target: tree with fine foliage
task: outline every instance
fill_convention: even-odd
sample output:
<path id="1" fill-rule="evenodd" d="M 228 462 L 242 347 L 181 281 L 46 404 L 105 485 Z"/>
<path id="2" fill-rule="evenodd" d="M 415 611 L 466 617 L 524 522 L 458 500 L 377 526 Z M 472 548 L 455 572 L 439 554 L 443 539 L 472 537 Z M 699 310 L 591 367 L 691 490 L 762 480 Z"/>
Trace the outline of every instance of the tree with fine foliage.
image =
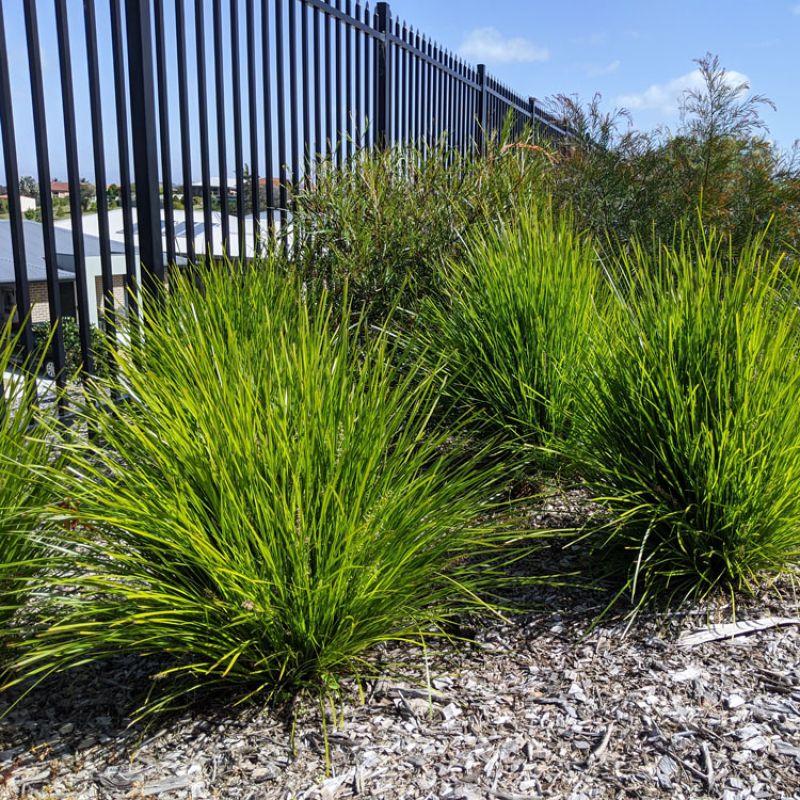
<path id="1" fill-rule="evenodd" d="M 634 128 L 626 111 L 603 112 L 599 94 L 586 107 L 576 98 L 560 96 L 555 99 L 558 116 L 576 135 L 560 150 L 551 177 L 551 189 L 559 204 L 572 207 L 580 224 L 604 240 L 607 235 L 623 244 L 642 234 L 669 242 L 680 225 L 692 225 L 699 214 L 706 229 L 712 226 L 731 237 L 736 252 L 752 233 L 769 226 L 769 244 L 797 248 L 800 244 L 800 149 L 785 155 L 765 137 L 769 131 L 759 112 L 776 106 L 765 96 L 751 93 L 749 84 L 722 66 L 718 57 L 708 53 L 696 62 L 701 80 L 698 87 L 686 90 L 681 100 L 681 127 L 674 133 L 664 128 L 645 133 Z"/>
<path id="2" fill-rule="evenodd" d="M 749 143 L 760 134 L 767 131 L 767 126 L 759 114 L 759 108 L 765 106 L 776 110 L 775 104 L 764 95 L 749 95 L 750 85 L 747 81 L 731 80 L 731 74 L 720 64 L 718 56 L 707 53 L 703 58 L 696 60 L 702 79 L 702 86 L 697 89 L 686 89 L 681 102 L 681 112 L 683 123 L 682 134 L 694 144 L 694 155 L 697 160 L 695 193 L 704 198 L 720 184 L 714 181 L 723 177 L 735 162 L 737 148 L 730 145 L 734 143 Z"/>
<path id="3" fill-rule="evenodd" d="M 30 176 L 23 176 L 19 182 L 19 190 L 22 195 L 34 198 L 37 202 L 37 206 L 39 203 L 40 194 L 39 191 L 39 186 L 36 180 Z"/>

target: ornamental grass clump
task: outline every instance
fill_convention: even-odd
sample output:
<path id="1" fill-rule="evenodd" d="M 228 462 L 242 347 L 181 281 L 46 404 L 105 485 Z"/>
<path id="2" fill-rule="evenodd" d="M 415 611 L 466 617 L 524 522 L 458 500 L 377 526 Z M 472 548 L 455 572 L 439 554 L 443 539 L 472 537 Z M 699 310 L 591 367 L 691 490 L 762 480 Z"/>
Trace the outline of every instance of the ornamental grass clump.
<path id="1" fill-rule="evenodd" d="M 38 417 L 35 374 L 41 365 L 40 361 L 21 361 L 18 365 L 14 356 L 19 347 L 21 333 L 13 334 L 10 319 L 0 331 L 0 642 L 6 638 L 12 618 L 26 602 L 31 578 L 40 566 L 41 549 L 38 537 L 42 514 L 51 500 L 48 485 L 42 478 L 42 470 L 52 457 L 45 430 L 35 426 Z"/>
<path id="2" fill-rule="evenodd" d="M 541 202 L 505 222 L 498 223 L 470 240 L 463 258 L 452 263 L 445 274 L 442 300 L 429 302 L 424 311 L 424 334 L 442 353 L 451 377 L 450 388 L 458 397 L 460 404 L 475 412 L 485 429 L 501 435 L 517 452 L 559 446 L 569 430 L 572 407 L 572 386 L 582 373 L 584 357 L 596 317 L 595 304 L 601 301 L 602 274 L 591 240 L 576 232 L 567 214 L 556 217 L 548 204 Z"/>
<path id="3" fill-rule="evenodd" d="M 673 602 L 702 598 L 721 588 L 733 594 L 754 589 L 762 577 L 791 571 L 800 561 L 800 363 L 798 356 L 800 321 L 797 304 L 789 301 L 780 259 L 774 260 L 758 240 L 751 241 L 735 259 L 727 243 L 713 234 L 700 234 L 668 247 L 634 246 L 612 278 L 615 310 L 599 329 L 578 398 L 574 447 L 579 469 L 613 517 L 604 535 L 594 535 L 598 556 L 607 564 L 610 550 L 621 553 L 626 574 L 625 588 L 639 605 L 650 600 Z"/>
<path id="4" fill-rule="evenodd" d="M 155 710 L 196 689 L 229 688 L 240 698 L 258 695 L 277 700 L 297 691 L 329 691 L 343 672 L 364 674 L 367 649 L 386 640 L 420 640 L 463 611 L 486 608 L 478 597 L 496 586 L 497 575 L 490 563 L 500 536 L 475 523 L 495 489 L 497 472 L 481 470 L 446 445 L 451 433 L 430 423 L 443 378 L 440 370 L 424 372 L 407 362 L 402 372 L 395 368 L 396 347 L 388 334 L 366 335 L 345 311 L 335 312 L 325 298 L 312 302 L 297 281 L 277 275 L 273 263 L 247 267 L 228 264 L 198 269 L 193 276 L 173 276 L 170 294 L 147 303 L 142 345 L 120 344 L 115 354 L 119 384 L 97 380 L 84 413 L 95 436 L 64 444 L 68 470 L 55 476 L 70 504 L 69 523 L 40 592 L 38 621 L 13 663 L 18 677 L 43 675 L 122 653 L 164 656 L 164 669 L 148 709 Z M 110 400 L 113 389 L 124 392 L 126 402 Z"/>

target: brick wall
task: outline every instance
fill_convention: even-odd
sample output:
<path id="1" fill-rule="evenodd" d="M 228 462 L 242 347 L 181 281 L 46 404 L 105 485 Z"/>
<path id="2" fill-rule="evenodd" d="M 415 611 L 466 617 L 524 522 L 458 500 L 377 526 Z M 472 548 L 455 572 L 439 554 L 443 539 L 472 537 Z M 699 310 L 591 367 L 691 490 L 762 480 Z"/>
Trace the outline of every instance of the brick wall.
<path id="1" fill-rule="evenodd" d="M 49 303 L 46 282 L 31 282 L 29 285 L 31 308 L 31 321 L 34 323 L 50 321 Z"/>
<path id="2" fill-rule="evenodd" d="M 113 278 L 113 293 L 115 309 L 117 313 L 124 312 L 126 305 L 126 298 L 125 277 L 121 275 L 115 275 Z M 95 281 L 96 285 L 96 301 L 99 309 L 103 309 L 103 290 L 102 277 L 98 276 Z"/>

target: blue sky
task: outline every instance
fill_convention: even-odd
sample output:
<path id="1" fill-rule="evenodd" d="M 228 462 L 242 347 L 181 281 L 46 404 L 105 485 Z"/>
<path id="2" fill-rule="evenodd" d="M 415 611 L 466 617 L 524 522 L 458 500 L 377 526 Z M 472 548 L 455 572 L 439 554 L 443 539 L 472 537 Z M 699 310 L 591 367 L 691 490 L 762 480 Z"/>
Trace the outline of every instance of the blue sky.
<path id="1" fill-rule="evenodd" d="M 485 62 L 491 72 L 519 93 L 544 98 L 561 92 L 588 100 L 596 92 L 601 93 L 607 110 L 621 105 L 631 110 L 636 127 L 647 129 L 664 124 L 674 131 L 679 126 L 678 99 L 683 90 L 697 83 L 695 59 L 709 52 L 717 54 L 735 81 L 748 80 L 754 92 L 770 97 L 778 111 L 762 110 L 773 139 L 787 151 L 800 136 L 800 0 L 573 0 L 567 5 L 539 0 L 392 0 L 393 13 L 471 63 Z M 2 0 L 15 108 L 19 167 L 21 174 L 36 174 L 28 82 L 22 0 Z M 52 1 L 38 1 L 53 178 L 66 179 L 60 100 L 59 73 Z M 68 0 L 79 132 L 81 174 L 93 178 L 85 65 L 82 0 Z M 113 102 L 108 0 L 96 0 L 98 21 L 109 181 L 118 180 Z M 213 175 L 221 174 L 214 164 L 216 112 L 211 96 L 207 105 Z M 173 163 L 179 171 L 177 115 L 173 104 Z M 193 177 L 199 176 L 196 124 L 193 134 Z M 175 92 L 174 46 L 169 40 L 171 91 Z M 210 0 L 206 0 L 207 44 L 211 47 Z M 190 33 L 193 21 L 191 0 L 186 1 Z M 191 62 L 193 50 L 190 45 L 190 90 L 194 92 Z M 0 183 L 4 183 L 4 168 L 0 157 Z M 209 93 L 213 96 L 213 77 L 209 75 Z M 168 40 L 173 36 L 168 12 Z"/>
<path id="2" fill-rule="evenodd" d="M 622 105 L 630 109 L 637 127 L 647 129 L 661 124 L 676 129 L 680 121 L 676 102 L 681 90 L 696 81 L 694 60 L 709 52 L 718 55 L 724 67 L 745 77 L 755 93 L 766 95 L 777 105 L 777 113 L 765 108 L 762 115 L 769 126 L 772 137 L 784 149 L 800 137 L 800 2 L 796 0 L 573 0 L 567 3 L 526 0 L 392 0 L 393 11 L 474 62 L 483 56 L 491 71 L 523 95 L 542 97 L 560 93 L 588 98 L 600 91 L 607 109 Z"/>

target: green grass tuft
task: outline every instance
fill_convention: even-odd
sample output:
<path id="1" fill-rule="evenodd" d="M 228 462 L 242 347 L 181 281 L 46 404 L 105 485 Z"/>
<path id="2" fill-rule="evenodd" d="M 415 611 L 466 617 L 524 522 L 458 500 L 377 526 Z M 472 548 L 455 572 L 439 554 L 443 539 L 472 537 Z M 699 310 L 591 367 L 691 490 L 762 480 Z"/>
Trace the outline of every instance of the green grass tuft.
<path id="1" fill-rule="evenodd" d="M 107 399 L 114 383 L 99 381 L 87 412 L 97 437 L 65 445 L 69 469 L 54 476 L 71 500 L 73 534 L 63 536 L 40 599 L 39 621 L 14 661 L 17 677 L 42 675 L 125 652 L 169 657 L 165 674 L 181 680 L 164 684 L 151 709 L 194 689 L 233 688 L 243 697 L 258 694 L 276 698 L 304 689 L 326 691 L 342 673 L 359 671 L 368 648 L 388 640 L 421 639 L 462 612 L 486 607 L 478 595 L 496 586 L 497 574 L 489 563 L 502 536 L 474 522 L 495 491 L 498 471 L 482 471 L 447 445 L 453 431 L 438 429 L 431 421 L 443 379 L 441 370 L 423 371 L 411 365 L 401 374 L 393 366 L 395 346 L 387 333 L 368 337 L 346 312 L 334 312 L 328 301 L 312 306 L 298 282 L 278 276 L 269 262 L 249 269 L 228 265 L 198 271 L 200 289 L 190 277 L 176 278 L 160 309 L 149 306 L 144 347 L 122 346 L 116 356 L 120 383 L 132 399 L 120 406 Z"/>
<path id="2" fill-rule="evenodd" d="M 46 429 L 34 426 L 37 420 L 35 380 L 26 380 L 26 363 L 17 364 L 15 354 L 18 350 L 20 334 L 13 335 L 10 320 L 0 331 L 0 376 L 3 382 L 0 397 L 0 640 L 9 632 L 9 625 L 16 612 L 25 604 L 32 576 L 36 573 L 42 552 L 37 533 L 42 514 L 51 500 L 48 484 L 42 478 L 42 470 L 51 458 L 51 448 L 48 443 Z M 30 371 L 34 375 L 42 364 L 34 364 Z"/>
<path id="3" fill-rule="evenodd" d="M 442 354 L 452 378 L 450 388 L 457 393 L 461 404 L 477 413 L 484 426 L 517 449 L 549 447 L 560 443 L 569 431 L 572 408 L 572 385 L 580 375 L 595 318 L 594 307 L 601 294 L 602 275 L 591 241 L 575 232 L 568 216 L 556 217 L 550 207 L 541 202 L 512 220 L 495 226 L 470 241 L 463 258 L 452 264 L 444 279 L 443 302 L 428 302 L 424 312 L 427 323 L 423 333 Z"/>
<path id="4" fill-rule="evenodd" d="M 800 560 L 800 379 L 798 305 L 787 301 L 781 267 L 754 239 L 734 260 L 719 236 L 685 236 L 675 247 L 646 248 L 639 243 L 622 259 L 620 272 L 613 277 L 614 307 L 596 336 L 593 359 L 580 387 L 574 452 L 579 466 L 597 496 L 615 516 L 606 538 L 596 537 L 597 556 L 607 561 L 609 550 L 621 550 L 627 571 L 627 588 L 638 603 L 654 599 L 671 602 L 704 597 L 719 588 L 734 592 L 752 590 L 764 573 L 779 574 L 792 569 Z"/>

